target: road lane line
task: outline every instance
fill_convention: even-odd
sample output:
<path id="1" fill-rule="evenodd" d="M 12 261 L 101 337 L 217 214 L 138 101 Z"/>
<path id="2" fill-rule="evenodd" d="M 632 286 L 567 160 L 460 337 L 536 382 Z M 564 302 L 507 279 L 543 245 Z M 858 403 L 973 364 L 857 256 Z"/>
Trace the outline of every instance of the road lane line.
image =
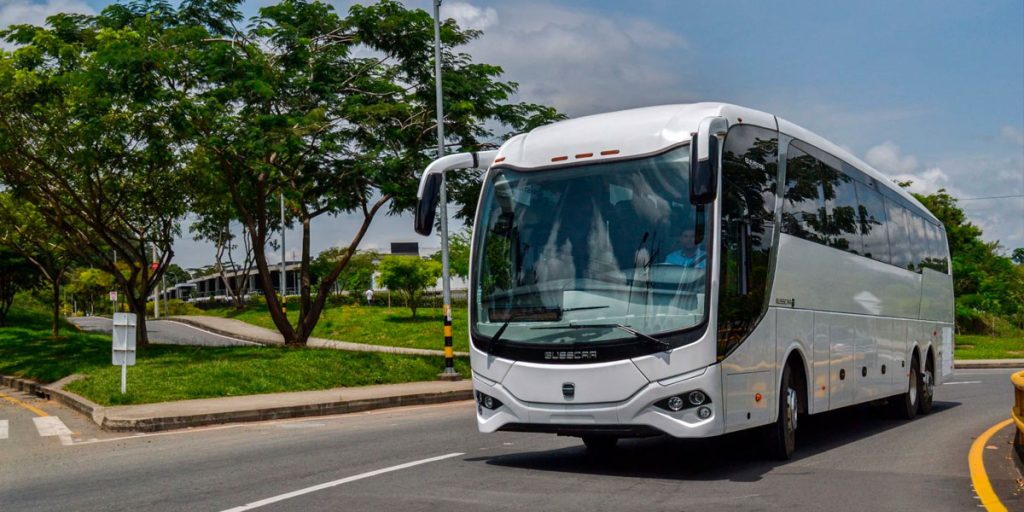
<path id="1" fill-rule="evenodd" d="M 67 446 L 73 444 L 72 433 L 58 417 L 54 416 L 40 417 L 32 418 L 38 431 L 40 436 L 45 437 L 58 437 L 62 445 Z"/>
<path id="2" fill-rule="evenodd" d="M 979 384 L 983 382 L 981 381 L 954 381 L 952 382 L 948 382 L 944 383 L 944 385 L 948 385 L 967 384 Z"/>
<path id="3" fill-rule="evenodd" d="M 34 413 L 38 416 L 43 417 L 49 416 L 49 414 L 36 407 L 29 404 L 21 401 L 15 398 L 0 392 L 0 397 L 16 405 L 18 405 Z"/>
<path id="4" fill-rule="evenodd" d="M 443 460 L 463 455 L 465 453 L 453 453 L 426 459 L 406 463 L 360 474 L 290 492 L 223 511 L 224 512 L 240 512 L 250 510 L 299 496 L 359 480 L 420 465 Z"/>
<path id="5" fill-rule="evenodd" d="M 9 425 L 8 420 L 0 420 L 0 440 L 4 440 L 8 438 L 9 434 Z"/>
<path id="6" fill-rule="evenodd" d="M 997 432 L 1013 422 L 1012 418 L 1008 419 L 991 427 L 976 439 L 971 446 L 969 454 L 969 465 L 971 478 L 975 491 L 983 506 L 989 512 L 1007 512 L 1007 508 L 1002 504 L 992 487 L 984 467 L 983 460 L 985 447 L 989 439 Z"/>

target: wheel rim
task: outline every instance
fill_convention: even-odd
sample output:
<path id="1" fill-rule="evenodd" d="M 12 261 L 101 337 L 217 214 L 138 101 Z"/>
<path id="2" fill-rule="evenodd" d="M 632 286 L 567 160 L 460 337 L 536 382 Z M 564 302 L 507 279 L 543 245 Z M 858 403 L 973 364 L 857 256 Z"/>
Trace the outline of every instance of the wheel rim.
<path id="1" fill-rule="evenodd" d="M 932 395 L 933 390 L 932 381 L 932 375 L 931 371 L 926 370 L 923 374 L 922 385 L 922 394 L 927 401 Z"/>
<path id="2" fill-rule="evenodd" d="M 793 437 L 797 428 L 798 417 L 797 396 L 797 391 L 792 388 L 787 388 L 786 399 L 786 427 L 787 437 Z"/>

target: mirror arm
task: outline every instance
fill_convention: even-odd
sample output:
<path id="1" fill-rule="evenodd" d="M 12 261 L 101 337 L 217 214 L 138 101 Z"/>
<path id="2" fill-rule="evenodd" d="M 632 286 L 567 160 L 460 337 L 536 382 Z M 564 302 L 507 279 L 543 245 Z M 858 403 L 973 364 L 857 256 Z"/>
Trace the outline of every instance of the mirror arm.
<path id="1" fill-rule="evenodd" d="M 432 231 L 436 207 L 438 202 L 442 175 L 446 171 L 458 169 L 464 169 L 487 168 L 492 164 L 499 151 L 490 149 L 489 151 L 458 153 L 445 156 L 432 161 L 421 175 L 417 196 L 418 201 L 415 213 L 415 231 L 424 236 L 428 236 Z"/>

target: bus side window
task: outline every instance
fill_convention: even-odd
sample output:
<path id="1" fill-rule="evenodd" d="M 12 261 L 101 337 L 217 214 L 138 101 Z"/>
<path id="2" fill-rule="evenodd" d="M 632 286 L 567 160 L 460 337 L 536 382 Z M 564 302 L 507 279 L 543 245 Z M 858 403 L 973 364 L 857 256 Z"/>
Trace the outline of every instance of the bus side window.
<path id="1" fill-rule="evenodd" d="M 911 250 L 911 237 L 909 228 L 910 224 L 909 212 L 886 197 L 885 202 L 888 219 L 888 229 L 892 264 L 904 269 L 913 270 L 913 256 Z"/>
<path id="2" fill-rule="evenodd" d="M 721 205 L 721 253 L 718 326 L 718 355 L 723 357 L 744 340 L 766 309 L 766 300 L 770 254 L 774 238 L 774 212 L 776 203 L 778 139 L 775 131 L 747 125 L 738 125 L 729 130 L 723 146 L 723 161 Z"/>
<path id="3" fill-rule="evenodd" d="M 890 263 L 889 240 L 886 227 L 887 219 L 884 201 L 880 194 L 866 185 L 858 182 L 856 185 L 858 198 L 858 222 L 863 244 L 863 255 L 885 263 Z"/>
<path id="4" fill-rule="evenodd" d="M 935 226 L 936 242 L 936 254 L 938 258 L 938 267 L 935 269 L 948 275 L 949 271 L 949 264 L 947 242 L 945 231 L 942 227 Z"/>
<path id="5" fill-rule="evenodd" d="M 836 248 L 856 254 L 863 254 L 862 242 L 857 220 L 858 201 L 855 183 L 852 178 L 838 169 L 823 164 L 824 169 L 823 180 L 823 189 L 825 193 L 825 197 L 830 199 L 831 209 L 828 226 L 828 245 Z"/>
<path id="6" fill-rule="evenodd" d="M 913 259 L 913 267 L 916 272 L 920 273 L 931 257 L 930 246 L 926 229 L 926 223 L 923 218 L 915 213 L 906 212 L 911 220 L 911 239 Z"/>
<path id="7" fill-rule="evenodd" d="M 819 243 L 825 243 L 825 223 L 827 219 L 820 178 L 822 164 L 812 156 L 801 150 L 791 143 L 788 150 L 786 169 L 786 184 L 784 194 L 782 217 L 782 232 Z"/>

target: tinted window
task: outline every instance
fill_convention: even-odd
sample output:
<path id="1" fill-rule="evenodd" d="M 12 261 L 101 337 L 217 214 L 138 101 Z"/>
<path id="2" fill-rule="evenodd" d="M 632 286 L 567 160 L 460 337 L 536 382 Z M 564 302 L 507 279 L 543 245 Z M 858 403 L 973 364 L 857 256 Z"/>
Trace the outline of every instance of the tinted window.
<path id="1" fill-rule="evenodd" d="M 949 273 L 949 265 L 947 241 L 945 231 L 942 227 L 936 226 L 935 231 L 937 239 L 936 253 L 939 260 L 939 266 L 942 268 L 935 268 L 944 273 Z"/>
<path id="2" fill-rule="evenodd" d="M 886 218 L 885 206 L 882 196 L 877 192 L 864 184 L 858 183 L 856 185 L 859 202 L 858 207 L 858 222 L 863 244 L 863 255 L 886 263 L 890 262 L 888 234 L 886 228 Z"/>
<path id="3" fill-rule="evenodd" d="M 862 254 L 862 245 L 857 220 L 858 201 L 855 182 L 850 177 L 836 169 L 826 165 L 823 170 L 823 190 L 825 197 L 830 199 L 831 209 L 828 226 L 828 245 L 857 254 Z"/>
<path id="4" fill-rule="evenodd" d="M 721 248 L 719 313 L 718 324 L 718 356 L 724 356 L 745 339 L 764 312 L 770 252 L 774 234 L 774 213 L 777 185 L 777 137 L 774 131 L 750 126 L 740 125 L 729 130 L 723 150 Z"/>
<path id="5" fill-rule="evenodd" d="M 906 212 L 911 220 L 911 235 L 913 262 L 913 269 L 920 272 L 924 264 L 931 256 L 927 232 L 925 227 L 926 223 L 921 217 L 916 214 Z"/>
<path id="6" fill-rule="evenodd" d="M 784 195 L 782 217 L 782 232 L 824 244 L 825 240 L 826 209 L 824 200 L 822 196 L 820 175 L 823 167 L 818 160 L 791 144 L 788 150 L 786 169 L 786 185 Z"/>
<path id="7" fill-rule="evenodd" d="M 937 226 L 926 221 L 925 224 L 926 233 L 928 238 L 928 253 L 927 257 L 923 262 L 923 266 L 941 272 L 946 273 L 948 268 L 945 256 L 945 247 L 942 238 L 942 229 Z"/>
<path id="8" fill-rule="evenodd" d="M 909 225 L 910 225 L 909 212 L 889 199 L 885 199 L 886 211 L 888 218 L 888 230 L 890 245 L 890 260 L 893 265 L 906 269 L 913 270 L 913 256 L 911 251 Z"/>

